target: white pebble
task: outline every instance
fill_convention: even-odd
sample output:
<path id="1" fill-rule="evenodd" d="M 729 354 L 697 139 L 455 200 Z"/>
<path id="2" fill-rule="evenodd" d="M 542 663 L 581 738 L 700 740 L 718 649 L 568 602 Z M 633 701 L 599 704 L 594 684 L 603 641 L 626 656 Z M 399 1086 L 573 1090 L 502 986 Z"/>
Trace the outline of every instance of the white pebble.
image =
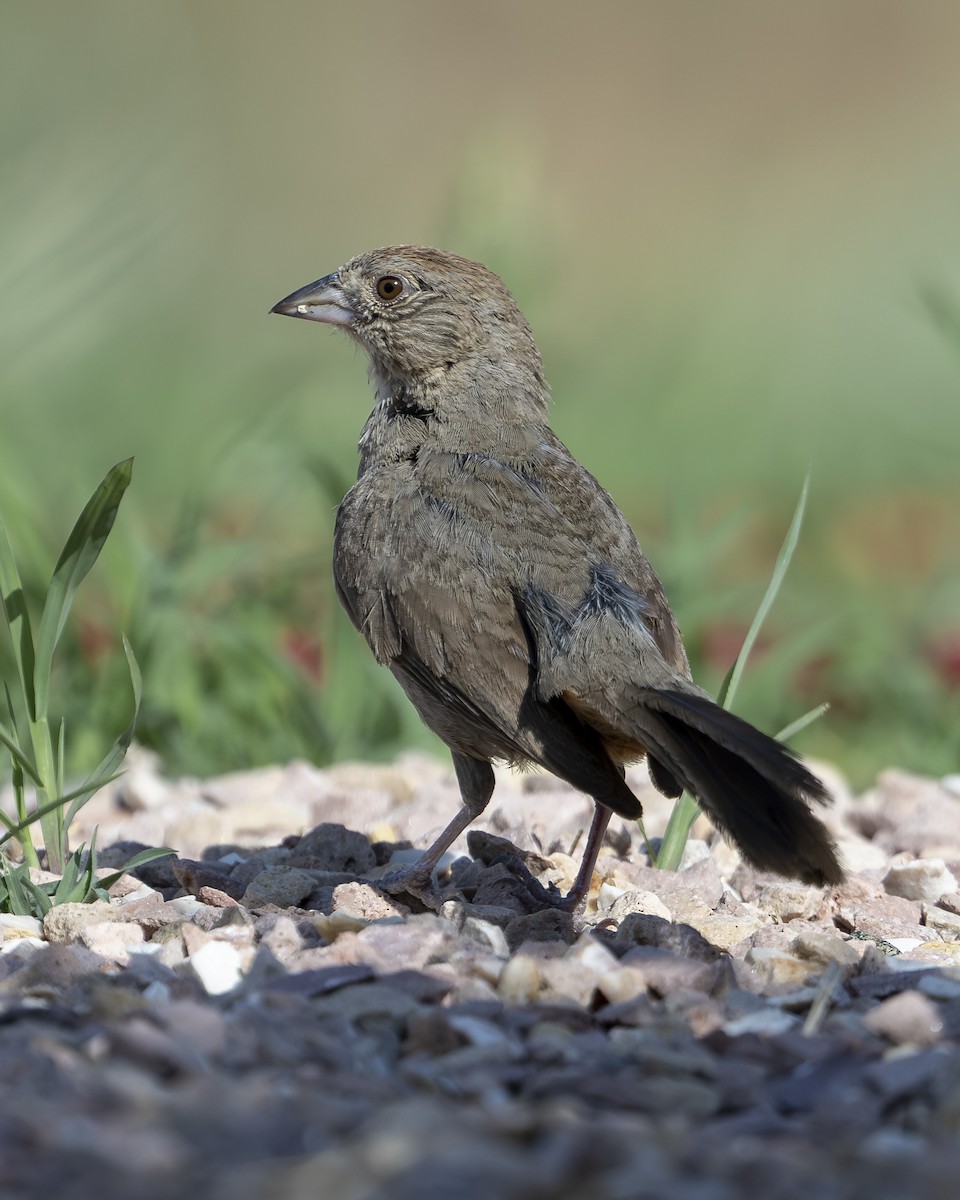
<path id="1" fill-rule="evenodd" d="M 730 1020 L 723 1025 L 723 1032 L 731 1037 L 753 1034 L 761 1036 L 775 1036 L 786 1032 L 797 1024 L 797 1018 L 790 1013 L 779 1010 L 764 1009 Z"/>
<path id="2" fill-rule="evenodd" d="M 502 971 L 498 983 L 498 991 L 502 999 L 508 1003 L 528 1003 L 537 996 L 541 985 L 541 977 L 537 961 L 526 955 L 516 955 L 507 962 Z"/>
<path id="3" fill-rule="evenodd" d="M 42 922 L 36 918 L 28 915 L 19 915 L 0 913 L 0 939 L 11 941 L 22 938 L 29 937 L 42 938 Z"/>
<path id="4" fill-rule="evenodd" d="M 913 900 L 919 900 L 929 904 L 936 904 L 940 897 L 957 892 L 957 880 L 942 859 L 931 858 L 915 860 L 891 866 L 883 881 L 887 893 Z"/>
<path id="5" fill-rule="evenodd" d="M 238 985 L 242 977 L 241 958 L 237 950 L 229 943 L 211 940 L 205 943 L 191 955 L 189 960 L 192 968 L 208 994 L 219 995 L 229 992 Z"/>

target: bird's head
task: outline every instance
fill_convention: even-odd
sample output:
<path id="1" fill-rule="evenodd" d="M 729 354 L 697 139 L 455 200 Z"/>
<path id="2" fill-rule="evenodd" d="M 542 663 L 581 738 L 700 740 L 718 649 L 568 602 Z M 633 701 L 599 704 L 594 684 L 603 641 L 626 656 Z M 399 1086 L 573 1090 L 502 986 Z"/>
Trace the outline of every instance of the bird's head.
<path id="1" fill-rule="evenodd" d="M 459 367 L 469 360 L 472 368 L 499 362 L 522 359 L 540 375 L 540 358 L 527 322 L 499 277 L 482 265 L 444 251 L 426 247 L 402 246 L 379 249 L 358 255 L 335 272 L 297 290 L 274 306 L 272 312 L 343 327 L 369 354 L 375 370 L 381 375 L 407 380 Z"/>

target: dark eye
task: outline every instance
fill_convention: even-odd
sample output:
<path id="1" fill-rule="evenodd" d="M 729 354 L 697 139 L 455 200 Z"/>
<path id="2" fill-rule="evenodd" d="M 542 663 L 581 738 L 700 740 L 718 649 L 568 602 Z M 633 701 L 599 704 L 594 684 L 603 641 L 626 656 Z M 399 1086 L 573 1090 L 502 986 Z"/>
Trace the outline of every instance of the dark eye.
<path id="1" fill-rule="evenodd" d="M 402 294 L 404 286 L 403 282 L 400 278 L 390 275 L 381 277 L 377 282 L 376 287 L 377 294 L 382 300 L 389 301 L 395 300 Z"/>

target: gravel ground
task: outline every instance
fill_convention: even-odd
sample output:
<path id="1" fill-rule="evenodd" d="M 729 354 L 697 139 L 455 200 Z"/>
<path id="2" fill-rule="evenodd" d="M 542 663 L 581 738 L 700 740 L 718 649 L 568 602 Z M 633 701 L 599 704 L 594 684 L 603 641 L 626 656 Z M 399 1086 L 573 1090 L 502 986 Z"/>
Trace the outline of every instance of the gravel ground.
<path id="1" fill-rule="evenodd" d="M 757 873 L 700 821 L 680 873 L 653 871 L 637 828 L 614 821 L 583 919 L 533 909 L 517 860 L 544 883 L 568 887 L 590 811 L 584 798 L 546 777 L 503 774 L 489 811 L 448 860 L 440 912 L 414 911 L 376 890 L 376 877 L 407 859 L 445 823 L 457 805 L 452 771 L 419 756 L 385 766 L 350 764 L 322 771 L 301 763 L 205 781 L 163 779 L 148 755 L 136 752 L 127 775 L 85 808 L 79 838 L 99 824 L 106 866 L 143 845 L 171 845 L 179 851 L 116 885 L 110 903 L 57 908 L 42 922 L 0 918 L 0 1195 L 166 1200 L 198 1188 L 211 1200 L 562 1198 L 708 1200 L 862 1197 L 954 1197 L 960 1169 L 960 777 L 937 781 L 888 770 L 859 798 L 822 766 L 838 802 L 827 815 L 850 871 L 846 884 L 827 892 Z M 631 779 L 647 808 L 647 833 L 662 831 L 668 808 L 638 769 Z"/>

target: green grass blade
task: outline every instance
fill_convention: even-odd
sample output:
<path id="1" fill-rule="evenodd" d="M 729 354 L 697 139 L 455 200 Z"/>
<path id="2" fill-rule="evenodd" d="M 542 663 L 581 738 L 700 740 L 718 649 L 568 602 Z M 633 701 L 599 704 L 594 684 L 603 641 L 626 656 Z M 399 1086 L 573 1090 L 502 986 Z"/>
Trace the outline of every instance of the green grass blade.
<path id="1" fill-rule="evenodd" d="M 0 909 L 18 916 L 42 916 L 45 909 L 38 913 L 37 909 L 43 906 L 37 901 L 35 894 L 36 890 L 29 880 L 26 867 L 4 864 L 0 869 L 0 878 L 5 886 L 6 894 Z"/>
<path id="2" fill-rule="evenodd" d="M 745 666 L 761 628 L 775 600 L 794 554 L 801 530 L 809 490 L 810 478 L 809 471 L 805 478 L 801 492 L 793 517 L 777 559 L 770 581 L 752 622 L 736 660 L 718 694 L 718 703 L 728 708 L 732 705 Z"/>
<path id="3" fill-rule="evenodd" d="M 97 886 L 102 889 L 107 890 L 126 874 L 141 865 L 158 858 L 176 854 L 176 851 L 168 847 L 146 849 L 135 854 L 125 863 L 123 867 L 97 881 Z"/>
<path id="4" fill-rule="evenodd" d="M 127 459 L 111 468 L 84 508 L 64 546 L 49 585 L 37 634 L 33 682 L 35 719 L 43 716 L 46 711 L 53 654 L 69 612 L 76 589 L 94 564 L 113 525 L 121 499 L 131 479 L 133 459 Z"/>
<path id="5" fill-rule="evenodd" d="M 32 632 L 21 581 L 5 526 L 0 518 L 0 598 L 12 640 L 15 660 L 29 716 L 32 721 L 36 715 L 36 700 L 34 687 L 35 667 L 35 654 Z"/>
<path id="6" fill-rule="evenodd" d="M 57 798 L 39 805 L 36 810 L 20 821 L 6 833 L 0 835 L 0 847 L 12 838 L 19 841 L 21 835 L 37 822 L 41 822 L 45 816 L 63 808 L 63 798 Z"/>
<path id="7" fill-rule="evenodd" d="M 61 719 L 58 734 L 56 769 L 56 793 L 58 797 L 62 795 L 63 784 L 65 777 L 65 721 Z"/>
<path id="8" fill-rule="evenodd" d="M 97 790 L 116 777 L 134 735 L 140 712 L 142 699 L 142 678 L 134 653 L 127 639 L 124 635 L 122 640 L 130 677 L 134 700 L 134 711 L 130 722 L 98 765 L 70 798 L 72 801 L 66 815 L 66 823 L 68 827 L 76 814 Z"/>
<path id="9" fill-rule="evenodd" d="M 726 709 L 732 705 L 744 669 L 757 637 L 778 593 L 795 551 L 801 529 L 809 491 L 810 477 L 808 472 L 791 522 L 777 558 L 772 576 L 736 659 L 727 673 L 718 691 L 717 702 Z M 674 870 L 678 869 L 690 830 L 700 811 L 695 798 L 684 792 L 673 807 L 655 863 L 659 869 Z M 817 718 L 824 709 L 822 705 L 820 710 L 814 710 L 786 728 L 788 737 Z"/>
<path id="10" fill-rule="evenodd" d="M 20 748 L 13 731 L 7 728 L 4 724 L 0 722 L 0 741 L 7 749 L 14 760 L 35 785 L 42 786 L 39 776 L 33 765 Z"/>
<path id="11" fill-rule="evenodd" d="M 678 870 L 690 831 L 701 810 L 695 798 L 685 791 L 676 802 L 671 812 L 655 862 L 656 868 L 666 870 Z"/>
<path id="12" fill-rule="evenodd" d="M 775 735 L 777 740 L 785 742 L 821 717 L 830 707 L 829 702 L 824 702 L 792 721 Z"/>
<path id="13" fill-rule="evenodd" d="M 53 897 L 55 904 L 77 901 L 82 898 L 76 895 L 78 881 L 81 875 L 80 859 L 85 847 L 81 845 L 76 851 L 67 858 L 63 865 L 62 874 Z"/>

